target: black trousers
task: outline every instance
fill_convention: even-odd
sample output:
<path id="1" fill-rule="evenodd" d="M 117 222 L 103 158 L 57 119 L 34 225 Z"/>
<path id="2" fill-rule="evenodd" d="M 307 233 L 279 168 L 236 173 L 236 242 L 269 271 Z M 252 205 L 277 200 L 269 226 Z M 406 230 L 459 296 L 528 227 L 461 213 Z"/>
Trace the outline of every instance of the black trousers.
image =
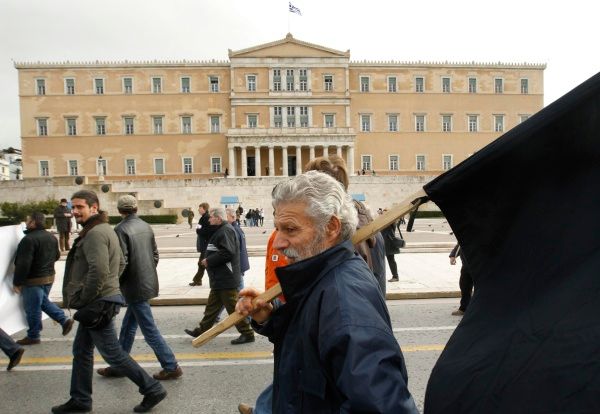
<path id="1" fill-rule="evenodd" d="M 202 251 L 198 263 L 198 269 L 196 274 L 193 278 L 193 283 L 200 284 L 202 283 L 202 279 L 204 275 L 206 269 L 201 263 L 201 262 L 206 256 L 206 251 Z"/>
<path id="2" fill-rule="evenodd" d="M 393 278 L 398 278 L 398 275 L 397 264 L 395 260 L 394 254 L 390 254 L 392 255 L 386 255 L 387 260 L 391 271 L 392 273 Z"/>
<path id="3" fill-rule="evenodd" d="M 471 300 L 474 283 L 472 277 L 467 267 L 463 263 L 461 270 L 459 281 L 459 285 L 461 293 L 460 305 L 459 309 L 465 312 Z"/>

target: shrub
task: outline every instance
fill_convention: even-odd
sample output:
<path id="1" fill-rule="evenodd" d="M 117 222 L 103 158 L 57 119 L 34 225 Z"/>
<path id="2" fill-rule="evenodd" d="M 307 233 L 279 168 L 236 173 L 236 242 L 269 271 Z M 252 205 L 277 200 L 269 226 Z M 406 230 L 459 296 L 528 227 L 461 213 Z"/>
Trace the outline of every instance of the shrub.
<path id="1" fill-rule="evenodd" d="M 138 217 L 145 221 L 149 224 L 176 224 L 177 220 L 177 215 L 139 215 Z M 113 225 L 118 224 L 122 220 L 122 216 L 109 216 L 109 223 Z"/>
<path id="2" fill-rule="evenodd" d="M 0 209 L 5 217 L 0 223 L 0 225 L 8 225 L 17 224 L 25 220 L 29 214 L 35 211 L 39 211 L 47 215 L 52 216 L 55 208 L 59 205 L 59 201 L 52 199 L 48 199 L 44 201 L 21 203 L 4 202 L 0 204 Z"/>

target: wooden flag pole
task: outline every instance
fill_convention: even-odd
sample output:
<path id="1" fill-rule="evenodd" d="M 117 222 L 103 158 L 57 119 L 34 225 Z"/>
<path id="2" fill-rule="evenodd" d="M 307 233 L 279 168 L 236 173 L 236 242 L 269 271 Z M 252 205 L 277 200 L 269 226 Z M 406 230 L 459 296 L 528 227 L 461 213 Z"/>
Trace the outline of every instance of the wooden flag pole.
<path id="1" fill-rule="evenodd" d="M 352 239 L 352 243 L 356 244 L 369 238 L 396 221 L 399 218 L 419 206 L 427 196 L 424 190 L 422 189 L 404 200 L 399 204 L 394 206 L 367 225 L 357 230 Z M 194 347 L 200 347 L 212 339 L 241 321 L 245 316 L 235 312 L 222 321 L 191 341 Z M 281 284 L 277 284 L 272 287 L 255 298 L 253 302 L 260 299 L 270 302 L 282 293 Z"/>

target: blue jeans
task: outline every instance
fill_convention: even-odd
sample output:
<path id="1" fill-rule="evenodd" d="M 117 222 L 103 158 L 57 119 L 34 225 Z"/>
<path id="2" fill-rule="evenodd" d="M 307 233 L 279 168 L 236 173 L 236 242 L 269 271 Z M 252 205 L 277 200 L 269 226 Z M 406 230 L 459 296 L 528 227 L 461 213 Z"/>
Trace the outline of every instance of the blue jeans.
<path id="1" fill-rule="evenodd" d="M 10 358 L 22 347 L 13 340 L 11 336 L 6 333 L 5 331 L 0 328 L 0 347 L 2 351 Z"/>
<path id="2" fill-rule="evenodd" d="M 153 350 L 163 369 L 167 371 L 176 371 L 178 364 L 175 355 L 164 339 L 157 327 L 152 314 L 151 307 L 147 301 L 142 301 L 128 304 L 126 312 L 123 319 L 119 337 L 119 341 L 124 351 L 130 354 L 138 326 L 138 324 L 147 343 Z"/>
<path id="3" fill-rule="evenodd" d="M 51 284 L 36 286 L 24 286 L 22 289 L 22 295 L 28 326 L 27 336 L 31 339 L 39 339 L 41 330 L 43 329 L 42 325 L 41 312 L 43 311 L 52 319 L 63 325 L 68 319 L 63 310 L 49 300 L 48 296 L 52 286 Z"/>
<path id="4" fill-rule="evenodd" d="M 254 410 L 253 412 L 256 414 L 272 414 L 272 405 L 273 383 L 270 383 L 259 395 L 257 398 Z"/>
<path id="5" fill-rule="evenodd" d="M 79 324 L 73 345 L 73 358 L 70 395 L 77 402 L 87 406 L 92 406 L 92 387 L 94 347 L 96 347 L 103 358 L 110 366 L 115 368 L 126 376 L 139 387 L 139 392 L 144 395 L 159 393 L 165 390 L 163 386 L 156 380 L 149 376 L 147 372 L 123 350 L 118 340 L 113 319 L 108 325 L 100 329 L 88 329 Z"/>

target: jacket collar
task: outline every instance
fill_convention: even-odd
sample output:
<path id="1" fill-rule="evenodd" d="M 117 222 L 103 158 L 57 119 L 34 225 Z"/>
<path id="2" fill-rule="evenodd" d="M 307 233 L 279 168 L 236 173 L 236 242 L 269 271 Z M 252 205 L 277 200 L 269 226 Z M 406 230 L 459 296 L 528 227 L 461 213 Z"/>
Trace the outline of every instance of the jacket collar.
<path id="1" fill-rule="evenodd" d="M 319 280 L 332 268 L 354 256 L 354 248 L 351 241 L 347 240 L 334 246 L 315 256 L 283 267 L 276 268 L 275 271 L 280 282 L 282 290 L 287 302 L 294 302 L 301 299 L 312 287 Z"/>
<path id="2" fill-rule="evenodd" d="M 107 214 L 103 211 L 99 211 L 99 213 L 92 216 L 83 224 L 83 228 L 79 235 L 78 239 L 82 239 L 92 228 L 99 224 L 108 223 L 108 218 Z"/>

